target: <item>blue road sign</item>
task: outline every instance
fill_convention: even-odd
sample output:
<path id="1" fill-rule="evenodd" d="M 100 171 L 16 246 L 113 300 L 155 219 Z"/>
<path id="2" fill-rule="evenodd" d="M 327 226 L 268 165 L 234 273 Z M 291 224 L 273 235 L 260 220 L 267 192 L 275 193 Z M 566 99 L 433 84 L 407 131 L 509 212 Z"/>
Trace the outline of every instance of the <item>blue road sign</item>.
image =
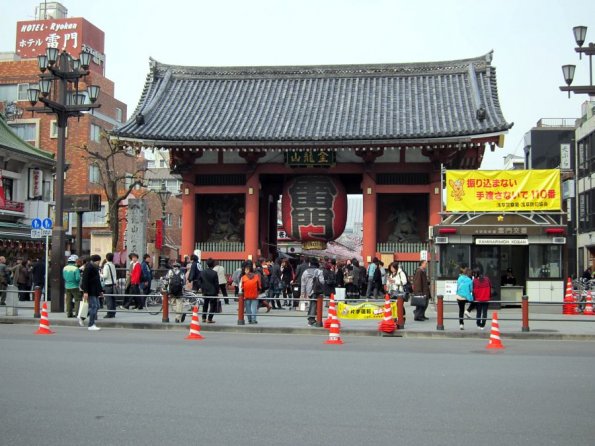
<path id="1" fill-rule="evenodd" d="M 49 218 L 45 218 L 42 223 L 42 227 L 45 229 L 51 229 L 53 224 L 52 220 Z"/>
<path id="2" fill-rule="evenodd" d="M 41 229 L 42 225 L 42 223 L 41 219 L 37 218 L 36 218 L 32 220 L 31 225 L 32 229 Z"/>

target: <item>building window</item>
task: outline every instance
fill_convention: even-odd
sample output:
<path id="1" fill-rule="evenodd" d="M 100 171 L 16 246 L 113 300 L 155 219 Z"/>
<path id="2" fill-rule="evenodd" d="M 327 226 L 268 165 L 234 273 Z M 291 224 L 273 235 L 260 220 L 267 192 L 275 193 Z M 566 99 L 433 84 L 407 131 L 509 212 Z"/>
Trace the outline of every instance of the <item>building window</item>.
<path id="1" fill-rule="evenodd" d="M 9 125 L 14 133 L 20 138 L 33 146 L 37 146 L 37 123 L 16 123 L 10 122 Z"/>
<path id="2" fill-rule="evenodd" d="M 172 214 L 170 213 L 166 213 L 166 219 L 165 223 L 167 227 L 171 227 L 172 225 Z"/>
<path id="3" fill-rule="evenodd" d="M 438 267 L 438 276 L 444 278 L 458 278 L 460 271 L 461 265 L 470 266 L 470 249 L 469 245 L 464 245 L 452 244 L 450 245 L 440 245 L 440 261 Z"/>
<path id="4" fill-rule="evenodd" d="M 159 166 L 160 168 L 164 168 L 167 167 L 166 162 L 166 160 L 162 159 L 160 159 L 159 162 Z"/>
<path id="5" fill-rule="evenodd" d="M 58 129 L 57 122 L 56 120 L 52 120 L 50 124 L 50 138 L 54 139 L 58 137 Z M 68 128 L 66 128 L 65 135 L 66 139 L 68 136 Z"/>
<path id="6" fill-rule="evenodd" d="M 147 160 L 147 168 L 152 169 L 150 168 L 155 168 L 155 161 L 153 160 Z"/>
<path id="7" fill-rule="evenodd" d="M 101 127 L 95 124 L 91 124 L 90 129 L 90 134 L 89 136 L 90 140 L 99 143 L 101 140 Z"/>
<path id="8" fill-rule="evenodd" d="M 2 184 L 4 191 L 5 200 L 8 201 L 13 201 L 13 193 L 14 181 L 12 178 L 2 177 Z"/>
<path id="9" fill-rule="evenodd" d="M 18 85 L 17 101 L 28 101 L 28 89 L 31 88 L 38 88 L 38 84 L 34 84 L 24 83 Z"/>
<path id="10" fill-rule="evenodd" d="M 18 99 L 18 86 L 16 85 L 0 85 L 0 101 L 10 102 L 15 101 Z"/>
<path id="11" fill-rule="evenodd" d="M 102 181 L 101 180 L 100 170 L 98 166 L 94 164 L 90 164 L 89 167 L 89 182 L 98 184 Z"/>
<path id="12" fill-rule="evenodd" d="M 103 226 L 107 224 L 107 219 L 106 206 L 102 204 L 100 211 L 94 212 L 83 212 L 83 226 Z"/>
<path id="13" fill-rule="evenodd" d="M 538 278 L 547 279 L 561 279 L 562 270 L 561 266 L 562 256 L 561 245 L 546 245 L 537 244 L 529 246 L 529 278 L 534 279 Z"/>
<path id="14" fill-rule="evenodd" d="M 115 108 L 115 118 L 117 122 L 122 122 L 123 120 L 123 114 L 122 109 L 118 108 Z"/>

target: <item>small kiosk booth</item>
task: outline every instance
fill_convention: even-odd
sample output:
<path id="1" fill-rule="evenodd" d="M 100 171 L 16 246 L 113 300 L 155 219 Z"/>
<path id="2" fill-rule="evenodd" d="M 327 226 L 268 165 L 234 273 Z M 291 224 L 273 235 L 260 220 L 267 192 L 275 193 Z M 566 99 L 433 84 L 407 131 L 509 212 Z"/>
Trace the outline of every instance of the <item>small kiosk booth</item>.
<path id="1" fill-rule="evenodd" d="M 564 293 L 564 279 L 567 270 L 564 255 L 566 224 L 566 215 L 560 211 L 560 172 L 556 170 L 535 170 L 531 171 L 450 171 L 446 173 L 447 212 L 442 213 L 442 222 L 431 229 L 431 240 L 436 249 L 435 294 L 443 294 L 445 301 L 454 301 L 456 297 L 456 283 L 461 267 L 468 266 L 489 278 L 492 285 L 492 302 L 505 301 L 509 305 L 520 304 L 522 295 L 527 294 L 531 300 L 550 302 L 561 301 Z"/>

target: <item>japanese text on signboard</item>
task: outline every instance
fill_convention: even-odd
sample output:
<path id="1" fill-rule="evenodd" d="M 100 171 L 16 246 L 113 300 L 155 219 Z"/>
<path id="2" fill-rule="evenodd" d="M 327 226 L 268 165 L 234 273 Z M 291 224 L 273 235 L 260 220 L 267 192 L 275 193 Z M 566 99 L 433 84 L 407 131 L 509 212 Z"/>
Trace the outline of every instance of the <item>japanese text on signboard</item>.
<path id="1" fill-rule="evenodd" d="M 513 211 L 519 212 L 526 211 L 557 211 L 561 209 L 560 171 L 555 169 L 542 170 L 488 171 L 468 171 L 462 170 L 446 172 L 446 211 L 454 211 L 506 212 Z"/>

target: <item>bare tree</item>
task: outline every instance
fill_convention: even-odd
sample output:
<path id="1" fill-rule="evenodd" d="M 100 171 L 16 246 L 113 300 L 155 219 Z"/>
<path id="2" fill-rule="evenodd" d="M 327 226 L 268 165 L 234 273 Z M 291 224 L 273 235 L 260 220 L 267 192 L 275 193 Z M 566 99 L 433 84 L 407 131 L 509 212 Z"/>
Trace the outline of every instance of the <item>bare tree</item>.
<path id="1" fill-rule="evenodd" d="M 80 148 L 84 151 L 89 165 L 93 165 L 98 168 L 100 180 L 99 185 L 103 191 L 108 203 L 108 224 L 112 234 L 112 251 L 116 251 L 119 240 L 120 219 L 119 212 L 122 203 L 130 195 L 137 185 L 143 185 L 144 174 L 148 170 L 144 158 L 140 155 L 140 151 L 136 149 L 123 147 L 117 140 L 110 140 L 110 136 L 102 132 L 100 146 L 96 149 L 86 145 Z M 142 192 L 143 196 L 148 192 Z"/>

